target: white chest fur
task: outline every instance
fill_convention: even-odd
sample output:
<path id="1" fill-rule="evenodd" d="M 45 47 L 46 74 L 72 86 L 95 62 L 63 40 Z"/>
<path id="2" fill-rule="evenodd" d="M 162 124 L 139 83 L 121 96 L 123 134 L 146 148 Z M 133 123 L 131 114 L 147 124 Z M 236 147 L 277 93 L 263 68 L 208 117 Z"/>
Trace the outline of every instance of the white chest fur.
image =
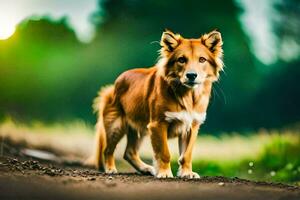
<path id="1" fill-rule="evenodd" d="M 175 112 L 171 112 L 167 111 L 166 113 L 165 111 L 165 120 L 169 122 L 178 122 L 180 123 L 178 129 L 180 126 L 180 132 L 185 132 L 189 130 L 190 130 L 191 127 L 193 122 L 197 122 L 197 123 L 201 124 L 205 121 L 206 117 L 206 113 L 191 112 L 183 111 Z"/>

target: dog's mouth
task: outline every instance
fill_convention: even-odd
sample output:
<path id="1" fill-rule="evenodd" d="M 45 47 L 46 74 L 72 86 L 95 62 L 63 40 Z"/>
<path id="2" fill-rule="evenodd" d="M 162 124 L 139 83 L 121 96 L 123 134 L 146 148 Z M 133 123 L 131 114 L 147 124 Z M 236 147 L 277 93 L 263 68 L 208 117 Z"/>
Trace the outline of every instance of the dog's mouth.
<path id="1" fill-rule="evenodd" d="M 183 83 L 183 85 L 189 88 L 194 88 L 198 87 L 201 83 L 199 82 L 191 81 L 187 81 Z"/>

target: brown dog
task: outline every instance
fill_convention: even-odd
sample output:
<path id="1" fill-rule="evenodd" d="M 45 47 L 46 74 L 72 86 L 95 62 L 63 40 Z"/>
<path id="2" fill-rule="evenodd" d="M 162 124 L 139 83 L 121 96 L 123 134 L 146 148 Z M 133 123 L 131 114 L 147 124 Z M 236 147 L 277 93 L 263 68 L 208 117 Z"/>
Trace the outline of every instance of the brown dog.
<path id="1" fill-rule="evenodd" d="M 192 150 L 195 143 L 200 125 L 204 122 L 208 105 L 213 82 L 218 80 L 220 70 L 223 68 L 222 55 L 223 55 L 221 34 L 217 31 L 213 31 L 197 39 L 186 39 L 181 36 L 170 31 L 166 31 L 162 34 L 161 43 L 160 59 L 154 67 L 128 70 L 120 75 L 113 86 L 109 86 L 102 89 L 95 101 L 94 107 L 98 114 L 96 141 L 96 148 L 93 157 L 90 162 L 99 169 L 104 167 L 106 173 L 117 173 L 114 158 L 114 151 L 117 144 L 124 135 L 127 134 L 127 145 L 124 157 L 135 169 L 142 173 L 150 173 L 160 178 L 173 177 L 170 166 L 170 155 L 167 142 L 167 138 L 179 136 L 179 150 L 180 152 L 178 176 L 188 178 L 199 178 L 198 174 L 192 171 Z M 143 162 L 139 157 L 138 150 L 143 138 L 148 133 L 150 134 L 152 146 L 154 152 L 155 168 Z"/>

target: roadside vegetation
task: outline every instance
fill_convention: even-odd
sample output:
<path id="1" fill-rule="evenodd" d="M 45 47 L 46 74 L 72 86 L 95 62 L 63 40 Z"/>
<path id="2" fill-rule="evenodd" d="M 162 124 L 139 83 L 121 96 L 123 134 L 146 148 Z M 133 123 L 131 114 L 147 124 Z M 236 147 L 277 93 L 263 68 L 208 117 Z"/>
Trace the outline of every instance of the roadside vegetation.
<path id="1" fill-rule="evenodd" d="M 200 134 L 194 151 L 193 168 L 202 176 L 215 176 L 236 177 L 259 181 L 281 182 L 300 185 L 300 136 L 299 129 L 290 128 L 283 130 L 261 130 L 255 133 L 237 134 L 239 133 L 225 133 L 215 136 L 208 134 Z M 57 156 L 72 160 L 82 160 L 86 159 L 92 150 L 93 144 L 93 127 L 81 121 L 62 124 L 54 124 L 48 125 L 38 122 L 33 122 L 30 124 L 17 123 L 12 120 L 8 119 L 0 123 L 1 153 L 3 154 L 5 147 L 5 143 L 8 139 L 16 144 L 23 144 L 27 148 L 45 150 L 54 152 Z M 118 161 L 118 167 L 121 172 L 133 171 L 122 158 L 126 142 L 125 138 L 123 138 L 116 150 L 116 157 Z M 173 160 L 172 163 L 172 170 L 176 175 L 177 167 L 178 149 L 176 140 L 172 139 L 169 144 Z M 152 154 L 152 149 L 148 137 L 141 148 L 141 155 L 146 161 L 151 162 Z"/>

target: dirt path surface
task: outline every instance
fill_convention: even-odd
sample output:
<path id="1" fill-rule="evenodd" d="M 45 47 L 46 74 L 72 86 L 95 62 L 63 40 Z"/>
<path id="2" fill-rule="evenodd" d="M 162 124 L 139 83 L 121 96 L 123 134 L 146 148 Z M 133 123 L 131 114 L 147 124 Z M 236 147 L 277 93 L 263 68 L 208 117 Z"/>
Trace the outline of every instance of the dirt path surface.
<path id="1" fill-rule="evenodd" d="M 51 200 L 56 199 L 99 199 L 103 200 L 108 199 L 146 199 L 170 199 L 175 200 L 179 199 L 188 200 L 186 199 L 223 200 L 247 199 L 264 200 L 270 199 L 287 200 L 300 200 L 300 188 L 296 186 L 292 186 L 280 184 L 273 184 L 262 182 L 254 182 L 235 178 L 231 179 L 222 177 L 203 177 L 197 180 L 188 180 L 175 178 L 171 179 L 157 179 L 150 176 L 144 176 L 133 173 L 121 174 L 111 176 L 99 172 L 95 170 L 82 167 L 79 163 L 73 162 L 62 162 L 61 160 L 51 161 L 44 161 L 24 155 L 23 150 L 26 145 L 13 145 L 6 141 L 4 148 L 1 149 L 0 164 L 0 200 L 13 199 L 47 199 Z"/>
<path id="2" fill-rule="evenodd" d="M 220 177 L 203 177 L 199 180 L 169 179 L 158 179 L 148 176 L 144 176 L 136 174 L 121 174 L 110 176 L 93 170 L 80 167 L 71 167 L 53 163 L 43 163 L 38 161 L 23 159 L 22 160 L 10 157 L 1 157 L 0 162 L 0 199 L 102 199 L 201 199 L 223 199 L 228 199 L 232 200 L 237 199 L 253 199 L 258 200 L 273 199 L 300 200 L 300 188 L 295 186 L 291 186 L 279 184 L 272 184 L 260 182 L 252 182 L 235 178 L 231 179 Z"/>

